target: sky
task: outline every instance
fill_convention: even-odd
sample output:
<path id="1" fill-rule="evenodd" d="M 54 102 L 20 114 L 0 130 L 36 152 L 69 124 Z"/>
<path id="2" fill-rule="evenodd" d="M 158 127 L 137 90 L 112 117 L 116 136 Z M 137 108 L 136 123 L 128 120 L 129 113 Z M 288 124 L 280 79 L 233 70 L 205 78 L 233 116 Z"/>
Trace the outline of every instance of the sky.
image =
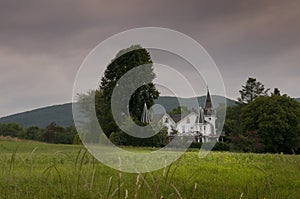
<path id="1" fill-rule="evenodd" d="M 300 11 L 300 1 L 260 0 L 247 1 L 243 0 L 229 0 L 225 1 L 209 0 L 189 0 L 185 1 L 175 0 L 133 0 L 119 1 L 115 0 L 105 1 L 87 0 L 83 1 L 73 0 L 53 0 L 49 1 L 31 0 L 24 1 L 10 0 L 0 0 L 0 113 L 0 117 L 40 107 L 56 104 L 71 102 L 73 86 L 77 72 L 84 59 L 95 46 L 112 35 L 129 29 L 143 27 L 162 27 L 177 30 L 189 36 L 201 44 L 210 55 L 218 67 L 222 76 L 226 91 L 226 96 L 232 99 L 236 99 L 242 86 L 249 77 L 254 77 L 268 88 L 278 87 L 282 92 L 292 97 L 300 97 L 300 69 L 299 65 L 300 49 Z M 185 97 L 183 92 L 181 97 Z"/>

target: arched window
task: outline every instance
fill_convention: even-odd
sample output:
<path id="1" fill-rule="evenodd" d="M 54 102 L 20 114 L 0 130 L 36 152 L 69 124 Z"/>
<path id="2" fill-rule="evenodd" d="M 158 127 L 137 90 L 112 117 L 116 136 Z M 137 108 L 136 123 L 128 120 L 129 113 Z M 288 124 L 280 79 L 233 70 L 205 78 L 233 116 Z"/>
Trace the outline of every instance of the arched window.
<path id="1" fill-rule="evenodd" d="M 168 118 L 165 118 L 165 123 L 168 123 L 169 122 Z"/>

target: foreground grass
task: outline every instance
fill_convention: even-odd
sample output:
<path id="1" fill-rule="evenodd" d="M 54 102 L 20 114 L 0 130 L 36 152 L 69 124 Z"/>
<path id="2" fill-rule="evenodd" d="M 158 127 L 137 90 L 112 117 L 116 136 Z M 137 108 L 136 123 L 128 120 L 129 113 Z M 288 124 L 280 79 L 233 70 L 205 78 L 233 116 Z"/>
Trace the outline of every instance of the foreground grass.
<path id="1" fill-rule="evenodd" d="M 62 145 L 55 145 L 32 142 L 0 141 L 0 198 L 126 198 L 250 198 L 299 198 L 300 190 L 300 157 L 295 155 L 247 154 L 216 152 L 211 153 L 200 160 L 196 151 L 188 152 L 180 159 L 171 165 L 160 170 L 144 174 L 132 174 L 119 172 L 103 165 L 90 156 L 82 146 Z M 146 150 L 144 149 L 133 149 L 129 150 Z"/>

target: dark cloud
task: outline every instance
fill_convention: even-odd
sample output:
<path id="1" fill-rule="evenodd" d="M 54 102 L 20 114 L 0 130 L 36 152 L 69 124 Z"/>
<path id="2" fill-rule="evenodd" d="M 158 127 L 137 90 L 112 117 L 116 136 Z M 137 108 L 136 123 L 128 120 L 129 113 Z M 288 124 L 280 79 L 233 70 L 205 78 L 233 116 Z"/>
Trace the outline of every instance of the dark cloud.
<path id="1" fill-rule="evenodd" d="M 75 78 L 76 72 L 84 58 L 97 44 L 113 34 L 132 28 L 147 26 L 157 26 L 175 29 L 189 35 L 203 45 L 218 65 L 223 76 L 228 96 L 235 99 L 241 86 L 245 82 L 248 76 L 255 76 L 269 87 L 279 87 L 284 92 L 294 97 L 300 97 L 299 80 L 298 75 L 300 71 L 298 58 L 300 54 L 300 27 L 297 23 L 300 19 L 300 2 L 291 0 L 285 1 L 258 1 L 233 0 L 225 1 L 198 0 L 178 1 L 171 0 L 157 1 L 135 0 L 121 1 L 112 0 L 95 1 L 64 0 L 42 1 L 34 0 L 22 1 L 13 0 L 0 2 L 0 83 L 1 87 L 0 116 L 44 105 L 70 101 L 73 83 Z"/>

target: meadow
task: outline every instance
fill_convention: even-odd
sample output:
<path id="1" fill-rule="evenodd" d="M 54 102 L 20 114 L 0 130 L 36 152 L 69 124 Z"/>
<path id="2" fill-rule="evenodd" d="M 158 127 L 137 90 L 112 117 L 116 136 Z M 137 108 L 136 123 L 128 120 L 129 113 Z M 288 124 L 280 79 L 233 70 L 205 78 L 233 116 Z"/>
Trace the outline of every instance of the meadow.
<path id="1" fill-rule="evenodd" d="M 202 199 L 217 198 L 256 198 L 260 199 L 267 198 L 300 198 L 300 156 L 295 155 L 238 153 L 220 152 L 211 152 L 205 157 L 200 159 L 197 150 L 188 151 L 178 160 L 169 166 L 150 173 L 136 174 L 121 172 L 110 168 L 100 163 L 89 154 L 82 145 L 58 145 L 27 141 L 11 140 L 1 140 L 0 145 L 0 198 L 101 198 L 188 198 Z M 130 148 L 129 150 L 143 151 L 149 149 Z"/>

